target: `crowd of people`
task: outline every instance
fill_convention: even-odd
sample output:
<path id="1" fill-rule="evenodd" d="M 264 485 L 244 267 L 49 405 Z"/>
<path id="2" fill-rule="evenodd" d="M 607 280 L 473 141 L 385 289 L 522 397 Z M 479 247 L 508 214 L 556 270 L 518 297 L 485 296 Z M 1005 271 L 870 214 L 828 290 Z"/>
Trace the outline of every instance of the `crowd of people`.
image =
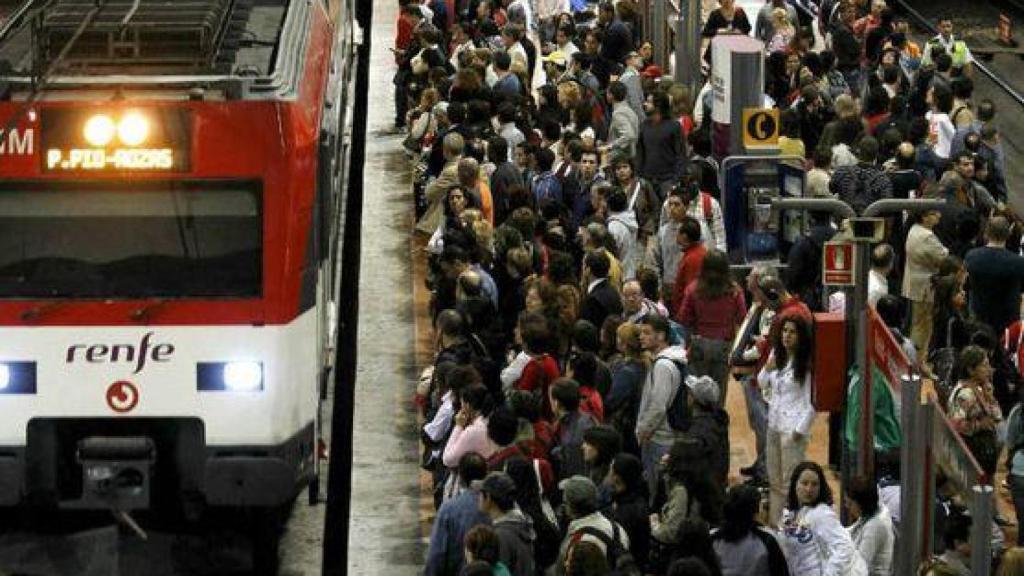
<path id="1" fill-rule="evenodd" d="M 822 246 L 842 226 L 825 213 L 810 213 L 806 230 L 788 253 L 785 268 L 757 263 L 743 279 L 732 273 L 712 142 L 712 82 L 695 94 L 659 68 L 639 6 L 630 0 L 593 5 L 579 0 L 400 0 L 395 77 L 396 124 L 415 170 L 416 233 L 425 247 L 436 353 L 416 392 L 424 416 L 422 466 L 433 475 L 435 514 L 426 574 L 891 575 L 899 530 L 899 466 L 880 453 L 876 477 L 844 485 L 846 527 L 837 512 L 827 468 L 807 458 L 814 408 L 814 312 L 844 308 L 842 294 L 826 294 L 821 279 Z M 839 198 L 859 212 L 878 199 L 936 197 L 946 201 L 942 208 L 889 217 L 885 242 L 872 247 L 869 300 L 919 368 L 933 378 L 953 424 L 991 479 L 1005 453 L 1015 509 L 1024 515 L 1024 419 L 1016 399 L 1024 352 L 1020 322 L 1021 226 L 1009 209 L 1005 162 L 992 101 L 974 102 L 970 51 L 943 18 L 939 35 L 920 46 L 885 0 L 822 0 L 816 22 L 783 0 L 768 0 L 752 19 L 732 0 L 723 0 L 705 19 L 703 37 L 751 33 L 765 42 L 765 101 L 782 110 L 780 152 L 805 158 L 807 196 Z M 926 574 L 969 574 L 971 518 L 950 479 L 940 474 L 934 519 L 937 557 L 921 569 Z M 730 478 L 730 419 L 743 416 L 755 435 L 757 457 Z M 1020 574 L 1021 551 L 1013 547 L 1002 564 L 1004 574 Z M 744 396 L 745 414 L 729 413 L 729 384 Z M 710 50 L 675 57 L 699 59 L 710 71 Z"/>

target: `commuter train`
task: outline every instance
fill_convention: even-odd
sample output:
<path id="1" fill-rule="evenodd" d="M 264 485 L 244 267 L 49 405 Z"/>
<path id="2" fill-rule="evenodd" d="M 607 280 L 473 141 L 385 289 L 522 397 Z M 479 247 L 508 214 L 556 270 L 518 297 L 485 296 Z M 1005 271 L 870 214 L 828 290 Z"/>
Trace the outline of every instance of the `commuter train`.
<path id="1" fill-rule="evenodd" d="M 354 0 L 32 0 L 0 4 L 0 209 L 0 507 L 133 511 L 169 508 L 187 512 L 220 506 L 268 510 L 285 506 L 317 479 L 320 405 L 332 361 L 348 143 L 345 131 L 354 58 Z"/>

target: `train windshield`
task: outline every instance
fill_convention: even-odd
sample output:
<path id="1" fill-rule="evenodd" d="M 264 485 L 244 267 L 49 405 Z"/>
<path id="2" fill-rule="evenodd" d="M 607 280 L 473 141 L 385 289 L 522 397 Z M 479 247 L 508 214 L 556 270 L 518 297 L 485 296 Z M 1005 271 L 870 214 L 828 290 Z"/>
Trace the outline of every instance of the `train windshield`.
<path id="1" fill-rule="evenodd" d="M 262 281 L 262 205 L 258 186 L 238 183 L 152 183 L 122 182 L 111 184 L 78 184 L 66 186 L 36 184 L 12 188 L 0 184 L 0 298 L 95 298 L 126 299 L 147 298 L 260 297 Z"/>

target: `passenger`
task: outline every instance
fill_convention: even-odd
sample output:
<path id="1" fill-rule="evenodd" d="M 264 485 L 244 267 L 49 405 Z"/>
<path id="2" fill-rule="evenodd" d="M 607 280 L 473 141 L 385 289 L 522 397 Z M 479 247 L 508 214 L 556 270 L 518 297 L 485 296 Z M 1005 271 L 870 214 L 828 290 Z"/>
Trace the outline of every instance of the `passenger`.
<path id="1" fill-rule="evenodd" d="M 758 382 L 769 399 L 767 450 L 768 478 L 771 486 L 770 519 L 775 524 L 780 517 L 785 496 L 786 482 L 792 477 L 792 472 L 804 459 L 809 440 L 810 431 L 816 414 L 811 401 L 812 382 L 811 353 L 812 343 L 809 325 L 799 317 L 794 316 L 782 320 L 781 339 L 775 346 L 765 366 L 758 376 Z"/>
<path id="2" fill-rule="evenodd" d="M 516 484 L 506 472 L 491 472 L 482 480 L 475 481 L 474 486 L 480 494 L 479 505 L 480 511 L 488 516 L 499 543 L 499 561 L 506 566 L 512 576 L 534 576 L 534 542 L 536 538 L 530 519 L 519 510 L 515 502 Z"/>
<path id="3" fill-rule="evenodd" d="M 428 185 L 424 192 L 427 204 L 427 210 L 416 226 L 417 231 L 427 235 L 433 233 L 441 223 L 443 216 L 442 200 L 450 189 L 458 184 L 458 164 L 462 157 L 466 145 L 462 135 L 450 130 L 443 138 L 443 154 L 444 164 L 439 176 Z M 449 107 L 449 117 L 453 108 Z"/>
<path id="4" fill-rule="evenodd" d="M 613 459 L 608 477 L 613 490 L 611 508 L 607 511 L 608 517 L 622 526 L 628 535 L 630 543 L 630 551 L 638 568 L 644 571 L 647 566 L 650 543 L 649 496 L 647 485 L 643 477 L 643 466 L 639 459 L 631 454 L 621 453 Z"/>
<path id="5" fill-rule="evenodd" d="M 690 374 L 697 376 L 709 376 L 720 390 L 716 392 L 718 407 L 725 406 L 728 387 L 728 373 L 729 347 L 743 321 L 746 311 L 746 304 L 742 290 L 733 279 L 727 256 L 715 249 L 705 253 L 699 277 L 684 290 L 681 308 L 674 314 L 688 334 Z"/>
<path id="6" fill-rule="evenodd" d="M 790 574 L 798 575 L 811 574 L 837 574 L 866 573 L 864 562 L 832 507 L 833 499 L 824 472 L 817 463 L 805 461 L 795 467 L 790 477 L 786 509 L 780 525 L 780 539 L 789 567 Z M 859 571 L 855 571 L 855 564 L 861 564 Z"/>
<path id="7" fill-rule="evenodd" d="M 555 429 L 556 443 L 551 452 L 552 463 L 557 471 L 557 477 L 561 479 L 585 473 L 584 447 L 584 432 L 597 424 L 592 416 L 579 410 L 580 404 L 580 388 L 577 382 L 568 378 L 561 378 L 552 384 L 549 393 L 552 408 L 556 418 Z"/>
<path id="8" fill-rule="evenodd" d="M 467 533 L 464 545 L 464 552 L 466 564 L 459 576 L 511 576 L 509 569 L 501 560 L 500 552 L 501 548 L 500 540 L 494 528 L 488 525 L 480 525 L 473 528 Z"/>
<path id="9" fill-rule="evenodd" d="M 657 472 L 662 458 L 668 454 L 676 440 L 682 437 L 683 432 L 673 429 L 667 416 L 667 407 L 683 385 L 682 373 L 676 363 L 686 361 L 682 347 L 668 345 L 669 329 L 668 321 L 660 316 L 650 315 L 645 318 L 641 327 L 640 340 L 643 347 L 653 359 L 644 381 L 636 427 L 636 436 L 641 449 L 641 454 L 650 494 L 656 493 L 658 481 Z"/>
<path id="10" fill-rule="evenodd" d="M 460 490 L 457 472 L 457 467 L 463 456 L 471 452 L 480 454 L 486 459 L 491 457 L 498 449 L 487 434 L 487 419 L 493 407 L 493 402 L 486 388 L 479 386 L 474 386 L 463 391 L 461 399 L 461 408 L 455 416 L 455 424 L 444 450 L 442 461 L 451 471 L 445 490 L 445 501 L 457 496 Z"/>
<path id="11" fill-rule="evenodd" d="M 757 367 L 762 358 L 758 341 L 767 339 L 775 312 L 770 306 L 759 286 L 761 278 L 774 274 L 764 265 L 755 265 L 747 276 L 746 285 L 754 300 L 735 339 L 730 354 L 731 374 L 743 385 L 748 422 L 755 436 L 756 460 L 750 464 L 740 468 L 740 473 L 751 478 L 750 482 L 757 486 L 768 486 L 766 460 L 768 405 L 757 378 Z"/>
<path id="12" fill-rule="evenodd" d="M 676 238 L 677 243 L 682 253 L 675 276 L 671 298 L 670 312 L 676 314 L 677 319 L 682 306 L 686 290 L 700 275 L 707 249 L 704 244 L 701 228 L 696 219 L 688 216 L 681 221 Z"/>
<path id="13" fill-rule="evenodd" d="M 610 262 L 606 254 L 602 251 L 589 251 L 584 259 L 583 272 L 583 281 L 587 288 L 585 296 L 580 308 L 580 318 L 589 321 L 595 326 L 601 326 L 608 315 L 617 315 L 622 313 L 622 303 L 620 294 L 609 278 Z"/>
<path id="14" fill-rule="evenodd" d="M 652 554 L 650 567 L 657 572 L 668 565 L 677 553 L 677 545 L 681 543 L 680 532 L 685 521 L 702 520 L 717 525 L 721 520 L 722 493 L 716 482 L 704 446 L 697 440 L 685 438 L 674 443 L 668 456 L 662 464 L 661 475 L 666 500 L 658 513 L 651 515 Z"/>
<path id="15" fill-rule="evenodd" d="M 460 494 L 441 505 L 432 527 L 425 574 L 429 576 L 453 576 L 458 574 L 464 563 L 463 543 L 468 532 L 476 525 L 490 524 L 490 519 L 479 508 L 479 492 L 471 486 L 475 481 L 482 480 L 486 474 L 486 463 L 480 455 L 475 453 L 467 453 L 459 460 L 458 475 L 462 490 Z"/>
<path id="16" fill-rule="evenodd" d="M 607 425 L 598 425 L 583 431 L 583 456 L 586 467 L 586 474 L 598 487 L 599 497 L 598 506 L 603 510 L 612 505 L 613 487 L 608 477 L 613 458 L 621 451 L 622 443 L 621 434 L 614 428 Z"/>
<path id="17" fill-rule="evenodd" d="M 722 576 L 790 576 L 786 559 L 778 542 L 772 532 L 766 529 L 757 521 L 761 508 L 761 494 L 756 488 L 746 485 L 733 485 L 727 492 L 723 507 L 723 523 L 720 529 L 712 531 L 713 548 L 722 567 Z"/>
<path id="18" fill-rule="evenodd" d="M 933 230 L 941 218 L 941 213 L 937 210 L 924 210 L 917 213 L 913 218 L 915 222 L 908 234 L 906 242 L 906 259 L 903 280 L 902 296 L 911 302 L 911 337 L 917 350 L 923 353 L 927 352 L 933 328 L 934 308 L 934 297 L 930 281 L 931 276 L 937 272 L 939 265 L 949 252 L 935 234 Z"/>
<path id="19" fill-rule="evenodd" d="M 848 528 L 851 539 L 868 568 L 868 576 L 891 576 L 894 566 L 894 530 L 890 514 L 884 505 L 880 505 L 877 484 L 869 481 L 860 481 L 855 479 L 847 488 L 845 500 L 849 516 L 854 522 Z"/>
<path id="20" fill-rule="evenodd" d="M 568 526 L 560 547 L 558 560 L 555 564 L 555 574 L 561 576 L 565 574 L 565 567 L 573 547 L 582 542 L 589 542 L 595 545 L 607 556 L 609 552 L 608 542 L 628 549 L 630 545 L 629 537 L 621 526 L 598 511 L 598 491 L 596 485 L 587 477 L 578 475 L 562 480 L 559 485 Z"/>
<path id="21" fill-rule="evenodd" d="M 691 375 L 687 377 L 686 384 L 689 390 L 688 400 L 691 413 L 690 427 L 686 432 L 687 438 L 697 441 L 702 447 L 704 455 L 708 459 L 712 477 L 719 489 L 724 492 L 727 485 L 730 457 L 729 426 L 729 414 L 722 408 L 719 398 L 719 385 L 711 378 L 707 376 L 696 377 Z"/>

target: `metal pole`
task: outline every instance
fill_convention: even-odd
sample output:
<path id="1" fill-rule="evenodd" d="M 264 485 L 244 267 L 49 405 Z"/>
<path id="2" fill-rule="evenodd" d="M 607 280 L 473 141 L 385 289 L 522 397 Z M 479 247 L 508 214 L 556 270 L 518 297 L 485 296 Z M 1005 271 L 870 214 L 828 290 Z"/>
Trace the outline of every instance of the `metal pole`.
<path id="1" fill-rule="evenodd" d="M 676 79 L 688 87 L 692 98 L 695 98 L 702 84 L 701 64 L 702 60 L 701 55 L 702 5 L 700 0 L 685 0 L 685 10 L 677 26 Z"/>
<path id="2" fill-rule="evenodd" d="M 653 5 L 653 17 L 651 35 L 654 51 L 655 61 L 662 69 L 667 71 L 666 50 L 666 36 L 667 0 L 654 0 Z"/>
<path id="3" fill-rule="evenodd" d="M 921 479 L 923 447 L 919 415 L 921 411 L 920 396 L 921 381 L 918 375 L 905 375 L 901 380 L 901 399 L 900 414 L 903 439 L 900 449 L 900 543 L 895 576 L 914 576 L 917 568 L 917 559 L 921 557 L 922 520 L 921 515 L 922 496 L 924 491 Z"/>
<path id="4" fill-rule="evenodd" d="M 986 485 L 973 486 L 973 496 L 972 517 L 973 521 L 971 535 L 971 576 L 989 576 L 992 562 L 991 553 L 991 531 L 993 511 L 993 487 Z"/>
<path id="5" fill-rule="evenodd" d="M 921 433 L 923 442 L 924 464 L 915 474 L 923 491 L 921 498 L 921 524 L 918 529 L 922 544 L 921 555 L 913 561 L 918 562 L 932 556 L 934 552 L 934 517 L 936 488 L 935 484 L 934 429 L 936 417 L 934 399 L 930 399 L 920 407 L 918 429 Z"/>
<path id="6" fill-rule="evenodd" d="M 856 241 L 854 245 L 854 256 L 857 261 L 857 278 L 852 292 L 856 322 L 856 353 L 853 362 L 860 366 L 861 371 L 862 393 L 861 401 L 862 405 L 859 452 L 856 462 L 857 476 L 870 478 L 873 472 L 874 452 L 874 421 L 872 394 L 872 382 L 868 343 L 869 334 L 868 315 L 868 286 L 870 266 L 870 242 Z"/>

